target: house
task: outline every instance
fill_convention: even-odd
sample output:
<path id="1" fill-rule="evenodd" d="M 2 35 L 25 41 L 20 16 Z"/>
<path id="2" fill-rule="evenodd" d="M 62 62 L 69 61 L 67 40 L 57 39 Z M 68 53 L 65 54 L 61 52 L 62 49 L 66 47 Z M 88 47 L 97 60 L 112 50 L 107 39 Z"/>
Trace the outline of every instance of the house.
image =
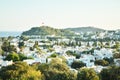
<path id="1" fill-rule="evenodd" d="M 114 59 L 114 62 L 116 66 L 120 66 L 120 58 L 116 59 Z"/>
<path id="2" fill-rule="evenodd" d="M 111 50 L 109 49 L 103 48 L 100 50 L 102 54 L 104 57 L 105 58 L 109 58 L 113 57 L 113 54 Z"/>
<path id="3" fill-rule="evenodd" d="M 66 60 L 67 60 L 67 64 L 70 65 L 74 62 L 75 58 L 75 56 L 65 56 Z"/>
<path id="4" fill-rule="evenodd" d="M 46 58 L 35 58 L 35 60 L 34 58 L 35 62 L 46 63 Z"/>
<path id="5" fill-rule="evenodd" d="M 13 63 L 12 59 L 11 61 L 6 61 L 0 60 L 0 65 L 1 67 L 4 66 L 12 65 Z"/>
<path id="6" fill-rule="evenodd" d="M 25 62 L 30 65 L 36 62 L 34 59 L 27 59 L 22 61 Z"/>
<path id="7" fill-rule="evenodd" d="M 95 58 L 95 59 L 100 60 L 104 58 L 109 58 L 113 57 L 113 54 L 111 50 L 109 49 L 103 48 L 99 50 L 94 50 L 93 56 L 94 54 Z"/>
<path id="8" fill-rule="evenodd" d="M 107 67 L 99 66 L 91 66 L 93 67 L 89 67 L 92 68 L 98 73 L 100 73 L 104 67 L 105 68 Z"/>
<path id="9" fill-rule="evenodd" d="M 96 60 L 101 60 L 105 57 L 101 54 L 100 50 L 94 50 L 94 53 L 93 54 Z"/>
<path id="10" fill-rule="evenodd" d="M 62 63 L 62 59 L 60 58 L 48 58 L 47 61 L 47 63 L 50 63 L 53 59 L 58 60 L 59 60 L 60 63 Z"/>
<path id="11" fill-rule="evenodd" d="M 80 58 L 81 59 L 76 59 L 74 60 L 81 61 L 86 64 L 87 68 L 88 67 L 94 66 L 95 57 L 93 55 L 87 54 L 86 55 L 82 54 Z"/>

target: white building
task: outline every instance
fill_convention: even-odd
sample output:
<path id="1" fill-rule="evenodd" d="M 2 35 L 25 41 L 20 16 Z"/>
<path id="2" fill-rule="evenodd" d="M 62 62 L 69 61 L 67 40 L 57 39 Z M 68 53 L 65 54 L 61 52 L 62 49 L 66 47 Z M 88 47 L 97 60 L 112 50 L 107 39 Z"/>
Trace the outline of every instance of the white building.
<path id="1" fill-rule="evenodd" d="M 87 55 L 81 55 L 80 59 L 76 59 L 77 61 L 81 61 L 86 64 L 87 68 L 88 67 L 94 66 L 95 57 L 89 54 Z"/>
<path id="2" fill-rule="evenodd" d="M 13 63 L 12 59 L 11 61 L 6 61 L 0 60 L 0 65 L 1 67 L 4 66 L 12 65 Z"/>
<path id="3" fill-rule="evenodd" d="M 104 58 L 109 58 L 113 57 L 113 54 L 111 50 L 109 49 L 103 48 L 99 50 L 94 50 L 94 53 L 93 54 L 97 60 L 100 60 Z"/>

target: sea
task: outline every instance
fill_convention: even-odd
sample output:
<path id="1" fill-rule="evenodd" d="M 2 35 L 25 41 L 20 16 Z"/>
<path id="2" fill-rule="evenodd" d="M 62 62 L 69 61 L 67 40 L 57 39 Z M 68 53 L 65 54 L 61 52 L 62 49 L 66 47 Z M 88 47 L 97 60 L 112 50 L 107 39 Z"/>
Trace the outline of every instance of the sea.
<path id="1" fill-rule="evenodd" d="M 21 32 L 9 31 L 0 31 L 0 37 L 7 37 L 11 36 L 16 37 L 21 35 L 23 33 Z"/>

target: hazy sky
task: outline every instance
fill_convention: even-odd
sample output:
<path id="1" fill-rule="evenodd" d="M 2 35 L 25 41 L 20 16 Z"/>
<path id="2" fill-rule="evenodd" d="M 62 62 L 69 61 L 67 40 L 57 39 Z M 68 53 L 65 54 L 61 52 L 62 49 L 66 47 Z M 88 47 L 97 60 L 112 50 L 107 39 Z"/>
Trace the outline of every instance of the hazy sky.
<path id="1" fill-rule="evenodd" d="M 0 31 L 24 31 L 29 29 L 32 27 L 37 26 L 41 26 L 41 24 L 43 21 L 45 26 L 46 25 L 57 28 L 61 28 L 76 27 L 92 26 L 101 28 L 106 29 L 120 29 L 120 0 L 0 0 Z"/>

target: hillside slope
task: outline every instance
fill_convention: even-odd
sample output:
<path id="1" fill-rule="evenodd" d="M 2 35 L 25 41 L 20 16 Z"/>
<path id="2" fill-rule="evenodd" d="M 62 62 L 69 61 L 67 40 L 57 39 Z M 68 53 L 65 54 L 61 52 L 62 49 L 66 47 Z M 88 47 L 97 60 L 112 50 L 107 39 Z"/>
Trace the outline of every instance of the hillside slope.
<path id="1" fill-rule="evenodd" d="M 61 36 L 59 35 L 65 36 L 74 35 L 76 34 L 72 31 L 61 29 L 57 29 L 47 26 L 41 26 L 39 27 L 34 27 L 29 30 L 22 33 L 22 35 L 52 35 Z"/>
<path id="2" fill-rule="evenodd" d="M 67 28 L 64 30 L 68 30 L 73 31 L 78 33 L 85 32 L 101 32 L 106 30 L 98 28 L 92 27 L 79 27 L 77 28 Z"/>

